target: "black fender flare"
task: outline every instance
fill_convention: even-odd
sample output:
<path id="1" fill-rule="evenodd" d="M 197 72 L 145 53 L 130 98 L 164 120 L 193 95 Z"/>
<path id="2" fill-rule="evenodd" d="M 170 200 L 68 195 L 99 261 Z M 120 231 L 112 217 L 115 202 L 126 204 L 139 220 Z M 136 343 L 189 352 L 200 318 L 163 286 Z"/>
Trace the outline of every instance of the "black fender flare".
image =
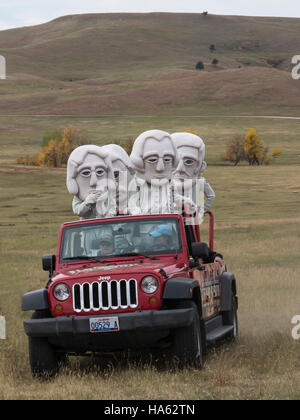
<path id="1" fill-rule="evenodd" d="M 233 274 L 229 272 L 225 272 L 221 275 L 220 279 L 221 293 L 221 310 L 222 312 L 226 311 L 230 311 L 232 306 L 232 297 L 234 296 L 237 300 L 236 296 L 237 292 L 236 285 L 236 280 L 234 274 Z"/>
<path id="2" fill-rule="evenodd" d="M 163 301 L 187 300 L 194 300 L 196 303 L 199 309 L 200 316 L 202 316 L 202 304 L 200 287 L 199 283 L 196 279 L 190 278 L 177 277 L 175 278 L 168 279 L 165 285 L 163 296 Z"/>
<path id="3" fill-rule="evenodd" d="M 23 311 L 36 310 L 44 310 L 49 309 L 48 298 L 48 292 L 46 288 L 42 289 L 29 292 L 24 295 L 22 299 L 22 309 Z"/>

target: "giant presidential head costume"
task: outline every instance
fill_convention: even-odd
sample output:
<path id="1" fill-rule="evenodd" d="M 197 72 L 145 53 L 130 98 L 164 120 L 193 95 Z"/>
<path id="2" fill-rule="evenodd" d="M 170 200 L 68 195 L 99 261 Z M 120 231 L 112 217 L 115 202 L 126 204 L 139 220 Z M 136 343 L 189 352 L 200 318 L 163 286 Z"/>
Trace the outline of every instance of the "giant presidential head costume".
<path id="1" fill-rule="evenodd" d="M 185 196 L 191 197 L 192 201 L 198 204 L 200 218 L 202 218 L 201 213 L 209 210 L 215 198 L 215 193 L 209 184 L 202 175 L 207 166 L 205 159 L 205 145 L 202 139 L 198 136 L 192 133 L 186 132 L 172 134 L 172 139 L 177 149 L 179 160 L 178 166 L 174 172 L 174 183 L 176 190 Z"/>
<path id="2" fill-rule="evenodd" d="M 110 159 L 114 176 L 116 187 L 116 201 L 119 214 L 124 214 L 128 212 L 128 194 L 129 184 L 132 180 L 134 176 L 135 172 L 130 158 L 125 150 L 120 146 L 116 144 L 111 144 L 102 146 L 102 150 L 107 153 Z"/>
<path id="3" fill-rule="evenodd" d="M 118 181 L 123 173 L 126 175 L 127 180 L 128 184 L 133 178 L 135 172 L 130 158 L 125 150 L 120 146 L 116 144 L 109 144 L 101 147 L 102 151 L 109 156 L 114 174 L 115 179 Z"/>
<path id="4" fill-rule="evenodd" d="M 68 160 L 67 169 L 67 187 L 70 194 L 77 196 L 83 201 L 86 199 L 89 194 L 95 191 L 102 193 L 107 192 L 109 185 L 114 178 L 113 175 L 111 163 L 107 152 L 104 151 L 101 147 L 94 145 L 85 145 L 77 148 L 72 152 Z"/>
<path id="5" fill-rule="evenodd" d="M 182 180 L 187 179 L 195 179 L 200 177 L 202 173 L 206 168 L 206 162 L 204 161 L 205 155 L 205 145 L 202 139 L 198 136 L 194 134 L 186 132 L 181 133 L 176 133 L 172 134 L 172 139 L 177 149 L 179 159 L 179 163 L 175 170 L 174 174 L 174 178 Z"/>
<path id="6" fill-rule="evenodd" d="M 157 185 L 161 185 L 170 181 L 172 174 L 178 163 L 178 157 L 176 148 L 169 133 L 159 130 L 151 130 L 143 133 L 136 139 L 130 156 L 135 170 L 136 170 L 138 177 L 144 179 L 148 184 Z"/>
<path id="7" fill-rule="evenodd" d="M 95 145 L 85 145 L 77 148 L 72 152 L 68 160 L 67 169 L 67 186 L 69 193 L 76 197 L 78 208 L 83 202 L 83 211 L 81 215 L 80 211 L 75 213 L 82 216 L 86 211 L 85 207 L 96 205 L 96 209 L 93 213 L 94 216 L 104 217 L 108 211 L 111 215 L 112 202 L 113 204 L 116 189 L 111 161 L 108 153 L 100 147 Z"/>

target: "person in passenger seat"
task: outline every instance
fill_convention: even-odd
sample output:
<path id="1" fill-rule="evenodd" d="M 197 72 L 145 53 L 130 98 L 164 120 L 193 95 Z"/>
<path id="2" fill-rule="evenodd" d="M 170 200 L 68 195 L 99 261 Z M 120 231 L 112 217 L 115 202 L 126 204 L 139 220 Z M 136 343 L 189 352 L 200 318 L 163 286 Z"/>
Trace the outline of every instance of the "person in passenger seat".
<path id="1" fill-rule="evenodd" d="M 162 224 L 156 227 L 150 234 L 154 239 L 154 245 L 157 250 L 171 250 L 175 247 L 174 246 L 172 238 L 172 231 L 171 229 L 168 225 Z"/>

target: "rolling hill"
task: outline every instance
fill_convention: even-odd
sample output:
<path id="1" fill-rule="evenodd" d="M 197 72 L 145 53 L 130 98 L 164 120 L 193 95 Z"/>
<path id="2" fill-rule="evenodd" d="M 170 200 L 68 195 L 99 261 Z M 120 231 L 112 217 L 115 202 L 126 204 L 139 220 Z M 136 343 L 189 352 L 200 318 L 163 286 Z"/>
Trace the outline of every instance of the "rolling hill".
<path id="1" fill-rule="evenodd" d="M 300 19 L 183 14 L 154 13 L 150 14 L 93 14 L 66 16 L 41 25 L 0 31 L 0 54 L 7 58 L 7 80 L 0 82 L 0 115 L 83 115 L 179 113 L 189 115 L 236 112 L 243 113 L 275 113 L 297 115 L 300 104 L 300 82 L 291 78 L 291 58 L 300 52 Z M 206 67 L 201 71 L 195 70 L 195 64 L 201 60 Z M 218 61 L 217 65 L 210 64 L 215 57 Z M 213 52 L 208 48 L 212 45 L 216 48 Z"/>

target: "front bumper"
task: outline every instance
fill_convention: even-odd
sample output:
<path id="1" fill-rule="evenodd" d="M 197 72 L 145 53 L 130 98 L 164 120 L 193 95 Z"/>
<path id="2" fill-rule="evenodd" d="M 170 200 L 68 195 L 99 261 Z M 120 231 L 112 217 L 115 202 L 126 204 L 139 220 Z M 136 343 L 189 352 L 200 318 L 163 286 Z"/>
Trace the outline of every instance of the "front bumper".
<path id="1" fill-rule="evenodd" d="M 49 338 L 53 337 L 73 337 L 79 335 L 91 335 L 89 336 L 100 335 L 106 337 L 111 334 L 116 335 L 124 333 L 138 332 L 143 333 L 180 328 L 191 325 L 193 318 L 193 308 L 186 309 L 166 310 L 154 310 L 139 312 L 124 314 L 110 314 L 107 316 L 117 316 L 119 320 L 120 331 L 108 333 L 91 333 L 90 328 L 89 319 L 105 317 L 105 314 L 89 316 L 75 316 L 25 320 L 24 325 L 25 333 L 31 337 L 45 337 Z"/>

